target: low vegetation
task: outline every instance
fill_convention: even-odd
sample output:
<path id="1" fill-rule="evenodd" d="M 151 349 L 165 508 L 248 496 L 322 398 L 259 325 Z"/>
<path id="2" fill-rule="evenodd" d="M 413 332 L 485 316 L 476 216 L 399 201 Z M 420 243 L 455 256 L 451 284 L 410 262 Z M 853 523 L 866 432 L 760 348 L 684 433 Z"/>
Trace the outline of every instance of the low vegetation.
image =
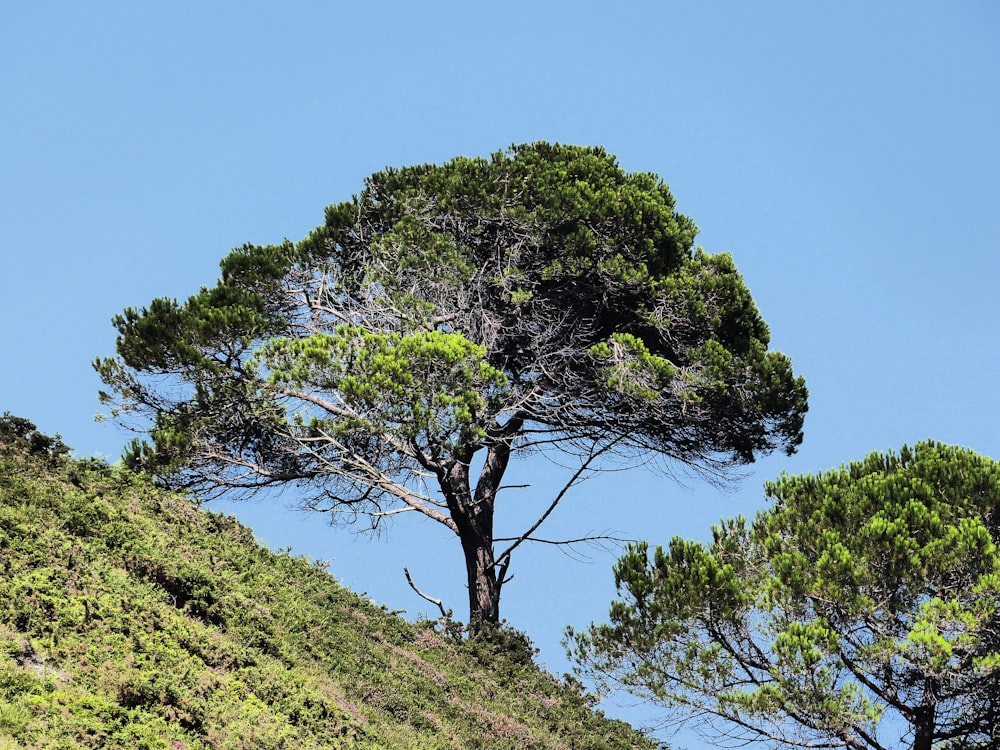
<path id="1" fill-rule="evenodd" d="M 172 750 L 298 748 L 651 748 L 655 744 L 628 726 L 601 716 L 574 682 L 557 680 L 534 665 L 530 641 L 518 633 L 502 631 L 494 638 L 471 641 L 432 622 L 411 624 L 340 586 L 320 565 L 261 547 L 235 519 L 207 512 L 186 496 L 165 493 L 137 474 L 98 462 L 72 460 L 61 440 L 40 435 L 29 421 L 5 415 L 0 421 L 0 748 L 168 748 Z"/>

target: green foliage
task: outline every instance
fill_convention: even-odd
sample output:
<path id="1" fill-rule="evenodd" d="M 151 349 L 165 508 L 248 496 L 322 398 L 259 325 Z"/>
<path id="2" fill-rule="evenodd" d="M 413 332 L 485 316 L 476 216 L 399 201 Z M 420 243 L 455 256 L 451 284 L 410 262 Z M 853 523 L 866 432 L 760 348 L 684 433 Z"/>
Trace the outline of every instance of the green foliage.
<path id="1" fill-rule="evenodd" d="M 441 331 L 420 331 L 407 335 L 369 332 L 357 326 L 341 325 L 331 333 L 291 339 L 281 338 L 271 339 L 254 358 L 252 362 L 267 371 L 270 382 L 299 388 L 315 387 L 340 393 L 345 406 L 352 409 L 357 418 L 324 419 L 312 418 L 308 423 L 313 432 L 326 431 L 342 439 L 357 431 L 373 434 L 393 434 L 422 446 L 434 457 L 455 451 L 458 446 L 474 447 L 486 437 L 480 415 L 502 398 L 508 380 L 504 374 L 484 361 L 485 350 L 458 334 Z"/>
<path id="2" fill-rule="evenodd" d="M 181 303 L 163 298 L 115 317 L 119 356 L 94 362 L 111 391 L 102 394 L 115 414 L 144 410 L 157 419 L 153 435 L 157 449 L 171 458 L 185 453 L 206 423 L 194 417 L 214 411 L 271 409 L 273 400 L 288 402 L 287 387 L 268 394 L 266 385 L 294 385 L 321 393 L 333 407 L 362 395 L 367 405 L 384 397 L 392 414 L 374 421 L 372 437 L 389 440 L 377 430 L 398 417 L 399 379 L 371 357 L 391 346 L 398 369 L 408 364 L 398 347 L 406 340 L 425 349 L 422 360 L 436 352 L 422 336 L 433 330 L 474 347 L 462 356 L 489 369 L 480 380 L 418 379 L 412 383 L 409 401 L 493 387 L 500 375 L 507 383 L 474 418 L 473 441 L 492 429 L 500 415 L 521 409 L 525 418 L 560 433 L 583 417 L 619 440 L 633 440 L 684 461 L 745 461 L 780 446 L 790 451 L 799 443 L 807 392 L 785 356 L 767 350 L 769 332 L 730 257 L 694 250 L 695 223 L 677 212 L 671 191 L 655 174 L 626 174 L 603 149 L 534 143 L 479 159 L 459 158 L 445 164 L 392 169 L 370 176 L 360 196 L 327 209 L 327 222 L 298 245 L 242 246 L 223 259 L 221 282 Z M 140 378 L 144 374 L 173 374 L 194 388 L 175 408 Z M 228 437 L 214 430 L 215 440 L 246 446 L 247 430 L 261 427 L 244 417 L 242 431 L 227 421 Z M 274 370 L 243 369 L 248 359 L 273 365 Z M 252 385 L 234 391 L 227 373 Z M 645 412 L 641 420 L 628 418 L 637 408 Z M 347 378 L 343 371 L 369 364 Z"/>
<path id="3" fill-rule="evenodd" d="M 0 748 L 101 748 L 185 750 L 308 748 L 601 748 L 653 747 L 628 726 L 598 717 L 579 690 L 557 681 L 534 665 L 526 636 L 504 629 L 491 640 L 472 641 L 444 633 L 427 623 L 410 624 L 339 586 L 327 572 L 306 560 L 270 552 L 256 544 L 250 532 L 230 518 L 205 512 L 186 497 L 166 493 L 124 468 L 64 459 L 53 465 L 50 449 L 34 450 L 36 439 L 0 443 Z"/>
<path id="4" fill-rule="evenodd" d="M 643 341 L 635 336 L 627 333 L 615 333 L 606 341 L 599 342 L 590 348 L 590 353 L 596 360 L 608 362 L 606 366 L 598 370 L 599 377 L 603 378 L 605 387 L 614 392 L 631 395 L 637 398 L 650 400 L 658 398 L 667 390 L 676 370 L 667 358 L 651 353 Z"/>
<path id="5" fill-rule="evenodd" d="M 773 506 L 759 514 L 751 526 L 740 518 L 717 525 L 711 546 L 675 538 L 667 550 L 640 545 L 629 549 L 615 568 L 617 585 L 626 598 L 612 605 L 611 622 L 568 637 L 584 670 L 606 683 L 621 684 L 685 716 L 690 711 L 711 714 L 727 722 L 722 730 L 749 740 L 832 741 L 859 748 L 885 746 L 886 716 L 909 723 L 917 748 L 948 739 L 957 747 L 986 747 L 995 742 L 1000 654 L 997 625 L 1000 620 L 1000 527 L 995 516 L 1000 499 L 1000 464 L 967 450 L 926 442 L 893 454 L 873 453 L 864 460 L 820 475 L 785 476 L 765 486 Z"/>
<path id="6" fill-rule="evenodd" d="M 36 427 L 30 420 L 4 412 L 0 417 L 0 448 L 11 450 L 19 446 L 27 451 L 30 456 L 45 456 L 56 462 L 68 455 L 70 450 L 61 440 L 60 436 L 50 437 L 39 432 Z"/>

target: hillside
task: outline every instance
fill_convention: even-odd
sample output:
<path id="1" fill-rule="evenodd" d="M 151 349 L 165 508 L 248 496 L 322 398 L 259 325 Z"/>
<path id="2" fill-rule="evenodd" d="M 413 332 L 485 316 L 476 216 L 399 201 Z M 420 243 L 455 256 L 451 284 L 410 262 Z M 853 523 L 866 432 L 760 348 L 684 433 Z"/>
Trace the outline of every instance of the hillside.
<path id="1" fill-rule="evenodd" d="M 513 635 L 491 646 L 466 641 L 429 623 L 410 624 L 340 586 L 328 572 L 304 559 L 267 551 L 234 519 L 203 511 L 190 498 L 164 493 L 139 476 L 97 462 L 72 460 L 61 441 L 38 434 L 30 422 L 6 415 L 0 419 L 0 748 L 168 748 L 172 750 L 299 748 L 650 748 L 655 745 L 626 725 L 595 714 L 580 691 L 537 669 L 525 640 Z"/>

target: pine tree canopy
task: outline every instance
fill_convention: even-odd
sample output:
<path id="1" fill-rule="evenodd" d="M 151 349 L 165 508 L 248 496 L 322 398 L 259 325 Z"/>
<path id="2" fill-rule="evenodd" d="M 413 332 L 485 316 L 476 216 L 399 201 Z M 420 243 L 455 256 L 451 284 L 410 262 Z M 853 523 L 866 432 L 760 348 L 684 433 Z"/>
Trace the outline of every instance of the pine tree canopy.
<path id="1" fill-rule="evenodd" d="M 622 686 L 659 704 L 681 720 L 698 717 L 698 725 L 734 741 L 770 741 L 785 746 L 888 750 L 906 739 L 915 750 L 938 748 L 994 748 L 1000 736 L 1000 527 L 996 514 L 1000 498 L 1000 464 L 967 450 L 929 442 L 891 454 L 873 453 L 862 461 L 819 475 L 785 476 L 765 487 L 772 504 L 750 524 L 740 517 L 715 526 L 710 546 L 675 538 L 667 549 L 632 546 L 615 567 L 621 600 L 612 605 L 611 622 L 569 637 L 583 670 L 607 685 Z"/>

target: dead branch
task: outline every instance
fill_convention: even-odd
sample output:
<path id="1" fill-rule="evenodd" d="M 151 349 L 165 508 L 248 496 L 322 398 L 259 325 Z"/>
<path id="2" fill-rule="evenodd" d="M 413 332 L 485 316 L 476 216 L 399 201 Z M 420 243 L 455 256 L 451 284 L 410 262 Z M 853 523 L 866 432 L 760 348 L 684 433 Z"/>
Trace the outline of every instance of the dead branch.
<path id="1" fill-rule="evenodd" d="M 404 567 L 404 573 L 409 586 L 413 589 L 416 594 L 425 600 L 437 606 L 441 613 L 443 622 L 446 626 L 451 620 L 452 611 L 444 608 L 442 600 L 430 596 L 421 591 L 414 583 L 408 568 Z"/>

